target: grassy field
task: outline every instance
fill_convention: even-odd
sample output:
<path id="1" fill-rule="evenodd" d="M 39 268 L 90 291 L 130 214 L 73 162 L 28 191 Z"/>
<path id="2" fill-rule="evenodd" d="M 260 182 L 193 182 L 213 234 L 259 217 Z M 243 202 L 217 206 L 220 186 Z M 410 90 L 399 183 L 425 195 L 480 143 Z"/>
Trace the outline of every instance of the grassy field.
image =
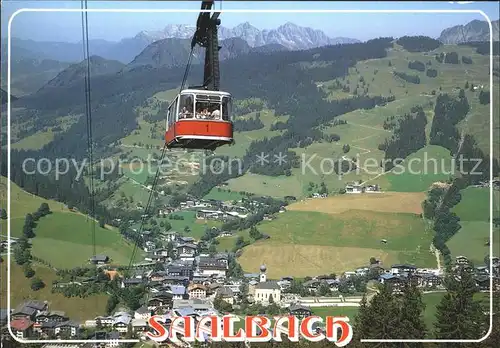
<path id="1" fill-rule="evenodd" d="M 92 231 L 92 221 L 82 214 L 71 212 L 62 203 L 43 199 L 28 193 L 12 183 L 11 188 L 11 236 L 16 237 L 21 236 L 26 214 L 35 212 L 45 201 L 53 213 L 40 219 L 35 229 L 36 237 L 32 239 L 33 247 L 32 254 L 45 260 L 57 268 L 69 268 L 84 265 L 93 254 Z M 115 263 L 128 264 L 132 252 L 133 246 L 122 238 L 116 229 L 107 229 L 101 228 L 95 222 L 95 239 L 96 253 L 103 253 L 108 255 Z M 2 177 L 0 194 L 1 192 L 2 206 L 6 206 L 7 179 Z M 6 235 L 7 220 L 2 220 L 2 234 Z M 142 253 L 138 252 L 137 258 L 141 258 Z"/>
<path id="2" fill-rule="evenodd" d="M 11 232 L 12 236 L 19 235 L 22 231 L 26 214 L 36 212 L 42 203 L 47 203 L 52 211 L 56 212 L 68 212 L 68 211 L 65 205 L 59 202 L 44 199 L 40 197 L 31 194 L 23 190 L 18 186 L 11 182 L 11 190 L 10 194 L 11 200 L 11 209 L 9 218 L 11 222 Z M 7 209 L 7 197 L 8 191 L 7 182 L 7 178 L 0 176 L 0 205 L 2 208 Z M 7 235 L 7 220 L 0 220 L 1 235 Z"/>
<path id="3" fill-rule="evenodd" d="M 56 268 L 70 268 L 85 265 L 93 254 L 92 227 L 93 222 L 78 214 L 68 214 L 56 212 L 40 220 L 35 230 L 36 237 L 32 239 L 33 249 L 32 254 L 49 262 Z M 113 264 L 128 264 L 133 251 L 133 244 L 128 242 L 119 235 L 116 229 L 110 230 L 99 227 L 96 222 L 95 231 L 95 245 L 97 254 L 105 254 L 109 256 Z M 136 260 L 142 259 L 140 251 L 137 255 Z"/>
<path id="4" fill-rule="evenodd" d="M 415 192 L 423 192 L 427 191 L 431 184 L 435 182 L 448 180 L 452 173 L 452 159 L 448 150 L 442 147 L 433 145 L 428 145 L 415 153 L 407 157 L 403 163 L 401 168 L 394 169 L 394 171 L 386 175 L 389 182 L 389 189 L 392 191 Z"/>
<path id="5" fill-rule="evenodd" d="M 260 241 L 245 248 L 239 260 L 244 270 L 250 272 L 256 271 L 261 263 L 265 263 L 268 267 L 269 276 L 275 278 L 287 275 L 299 277 L 347 271 L 366 264 L 370 257 L 380 258 L 385 265 L 404 262 L 416 264 L 422 267 L 435 267 L 435 257 L 428 251 L 432 236 L 425 229 L 422 219 L 418 215 L 407 213 L 386 213 L 364 210 L 350 210 L 336 214 L 328 214 L 316 212 L 290 211 L 280 214 L 277 219 L 259 224 L 259 230 L 271 236 L 268 241 Z M 387 239 L 387 244 L 381 243 L 381 239 Z"/>
<path id="6" fill-rule="evenodd" d="M 196 213 L 193 211 L 187 211 L 183 212 L 178 212 L 174 214 L 184 216 L 184 220 L 174 220 L 170 219 L 166 220 L 171 224 L 172 230 L 180 232 L 186 236 L 192 237 L 198 239 L 202 237 L 204 233 L 206 228 L 214 227 L 220 227 L 221 223 L 216 221 L 206 220 L 196 220 Z M 187 225 L 190 229 L 190 232 L 185 232 L 184 234 L 184 229 Z M 159 219 L 160 222 L 163 219 Z"/>
<path id="7" fill-rule="evenodd" d="M 490 193 L 488 188 L 482 188 L 469 187 L 461 191 L 462 198 L 459 204 L 452 209 L 460 218 L 461 229 L 447 243 L 447 244 L 453 256 L 457 256 L 462 255 L 467 257 L 476 264 L 483 264 L 484 257 L 489 254 L 490 248 L 487 244 L 490 240 L 490 228 L 489 217 L 490 209 L 489 205 Z M 493 250 L 496 256 L 499 256 L 500 244 L 500 228 L 493 228 Z M 500 209 L 500 192 L 494 190 L 494 215 L 498 216 Z"/>
<path id="8" fill-rule="evenodd" d="M 426 198 L 425 193 L 415 192 L 408 193 L 398 192 L 386 192 L 388 193 L 358 194 L 347 194 L 334 196 L 321 199 L 310 199 L 289 205 L 287 209 L 293 211 L 312 211 L 333 214 L 345 212 L 352 209 L 394 213 L 409 213 L 420 214 L 422 211 L 421 207 L 422 201 Z"/>
<path id="9" fill-rule="evenodd" d="M 97 295 L 86 298 L 81 298 L 77 297 L 71 298 L 67 298 L 60 294 L 51 292 L 52 281 L 58 278 L 53 270 L 46 267 L 35 264 L 32 268 L 36 271 L 36 276 L 41 278 L 46 285 L 43 289 L 36 291 L 30 290 L 31 281 L 25 277 L 21 267 L 13 263 L 11 269 L 11 277 L 10 281 L 11 291 L 10 295 L 11 299 L 11 307 L 14 308 L 21 303 L 29 299 L 49 302 L 49 308 L 52 310 L 60 310 L 65 312 L 71 319 L 79 322 L 93 318 L 98 315 L 103 315 L 105 311 L 108 295 Z M 1 274 L 1 285 L 0 298 L 1 308 L 7 308 L 7 298 L 8 294 L 7 289 L 7 262 L 5 261 L 0 264 Z"/>

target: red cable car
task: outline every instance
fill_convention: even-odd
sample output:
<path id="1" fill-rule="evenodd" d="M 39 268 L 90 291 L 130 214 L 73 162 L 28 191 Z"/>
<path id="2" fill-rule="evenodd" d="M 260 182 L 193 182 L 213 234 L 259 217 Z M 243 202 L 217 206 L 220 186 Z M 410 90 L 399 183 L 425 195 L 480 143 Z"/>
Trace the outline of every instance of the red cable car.
<path id="1" fill-rule="evenodd" d="M 186 89 L 179 94 L 169 106 L 168 110 L 165 140 L 168 148 L 208 149 L 213 150 L 220 146 L 233 143 L 233 126 L 231 120 L 231 96 L 228 92 L 206 90 L 190 89 Z"/>
<path id="2" fill-rule="evenodd" d="M 220 79 L 219 72 L 219 62 L 218 29 L 220 12 L 215 12 L 211 17 L 210 12 L 201 12 L 197 21 L 197 28 L 193 36 L 191 44 L 191 51 L 183 80 L 181 86 L 181 91 L 169 106 L 168 111 L 165 138 L 167 148 L 207 149 L 212 150 L 220 146 L 233 143 L 233 126 L 231 120 L 231 94 L 219 90 Z M 188 75 L 194 48 L 197 44 L 205 48 L 204 81 L 202 86 L 183 89 Z M 214 0 L 204 0 L 200 9 L 207 11 L 211 10 Z"/>

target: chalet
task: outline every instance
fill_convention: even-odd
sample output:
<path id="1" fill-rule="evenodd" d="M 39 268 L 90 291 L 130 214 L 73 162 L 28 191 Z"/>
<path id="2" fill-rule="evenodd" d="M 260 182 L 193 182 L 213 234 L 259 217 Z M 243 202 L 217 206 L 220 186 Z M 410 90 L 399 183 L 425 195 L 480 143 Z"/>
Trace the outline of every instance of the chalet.
<path id="1" fill-rule="evenodd" d="M 132 319 L 131 315 L 127 313 L 123 313 L 122 312 L 114 314 L 114 318 L 113 329 L 121 333 L 126 333 L 128 332 L 129 324 L 131 323 Z"/>
<path id="2" fill-rule="evenodd" d="M 50 338 L 56 336 L 55 331 L 55 329 L 58 323 L 57 322 L 47 321 L 48 322 L 43 322 L 39 324 L 34 324 L 33 326 L 35 331 L 41 334 L 42 337 Z"/>
<path id="3" fill-rule="evenodd" d="M 191 267 L 185 266 L 169 265 L 166 272 L 168 276 L 173 276 L 186 277 L 190 279 L 193 277 L 193 271 Z"/>
<path id="4" fill-rule="evenodd" d="M 131 320 L 131 324 L 133 332 L 143 332 L 148 331 L 148 328 L 149 326 L 146 319 L 138 318 L 140 319 L 135 318 Z"/>
<path id="5" fill-rule="evenodd" d="M 391 266 L 391 273 L 394 275 L 400 274 L 405 272 L 410 274 L 411 273 L 415 273 L 417 269 L 416 267 L 412 265 L 402 264 L 396 264 Z"/>
<path id="6" fill-rule="evenodd" d="M 76 336 L 79 326 L 78 324 L 71 321 L 65 321 L 63 322 L 57 323 L 54 330 L 55 335 L 60 336 L 67 336 L 72 337 Z"/>
<path id="7" fill-rule="evenodd" d="M 386 273 L 387 274 L 382 274 L 379 278 L 379 282 L 382 284 L 387 284 L 391 289 L 393 293 L 401 293 L 403 285 L 407 281 L 401 277 L 397 275 Z"/>
<path id="8" fill-rule="evenodd" d="M 272 221 L 274 218 L 274 216 L 267 214 L 266 213 L 263 217 L 264 220 L 267 221 Z"/>
<path id="9" fill-rule="evenodd" d="M 422 277 L 422 281 L 421 286 L 427 288 L 433 288 L 441 285 L 442 283 L 442 279 L 438 275 L 432 274 L 423 274 Z"/>
<path id="10" fill-rule="evenodd" d="M 219 237 L 230 237 L 234 235 L 235 234 L 231 231 L 226 231 L 228 230 L 220 232 Z"/>
<path id="11" fill-rule="evenodd" d="M 135 311 L 134 315 L 134 319 L 142 319 L 146 320 L 150 318 L 151 316 L 151 311 L 146 307 L 148 306 L 143 305 Z"/>
<path id="12" fill-rule="evenodd" d="M 167 257 L 169 256 L 168 253 L 167 249 L 163 248 L 160 248 L 153 250 L 153 254 L 157 256 L 163 256 Z"/>
<path id="13" fill-rule="evenodd" d="M 305 306 L 294 304 L 292 304 L 289 308 L 289 314 L 298 318 L 301 319 L 312 315 L 312 312 L 310 308 Z"/>
<path id="14" fill-rule="evenodd" d="M 241 292 L 240 289 L 242 282 L 240 281 L 235 281 L 228 284 L 225 284 L 224 287 L 231 289 L 231 290 L 235 296 Z"/>
<path id="15" fill-rule="evenodd" d="M 314 279 L 313 279 L 303 283 L 304 288 L 306 288 L 309 292 L 314 293 L 317 291 L 320 285 L 320 280 Z"/>
<path id="16" fill-rule="evenodd" d="M 26 318 L 22 318 L 20 319 L 15 319 L 10 322 L 10 326 L 13 333 L 16 337 L 20 339 L 24 339 L 29 337 L 32 336 L 33 332 L 33 324 L 34 324 L 30 319 Z"/>
<path id="17" fill-rule="evenodd" d="M 170 292 L 171 290 L 173 300 L 184 299 L 187 297 L 186 288 L 185 286 L 179 285 L 172 285 L 170 288 Z"/>
<path id="18" fill-rule="evenodd" d="M 189 298 L 192 299 L 202 299 L 206 298 L 206 287 L 200 284 L 192 284 L 188 286 L 188 290 Z"/>
<path id="19" fill-rule="evenodd" d="M 199 261 L 198 267 L 202 275 L 209 276 L 215 275 L 220 276 L 226 276 L 227 267 L 227 263 L 215 259 L 209 258 L 205 259 L 203 259 Z"/>
<path id="20" fill-rule="evenodd" d="M 455 263 L 458 265 L 465 265 L 469 264 L 469 259 L 468 261 L 467 257 L 463 256 L 457 256 L 455 259 Z"/>
<path id="21" fill-rule="evenodd" d="M 142 279 L 134 278 L 130 278 L 128 279 L 123 279 L 121 282 L 121 288 L 126 288 L 132 286 L 137 286 L 143 284 L 143 280 Z"/>
<path id="22" fill-rule="evenodd" d="M 47 312 L 49 311 L 43 311 L 45 312 L 41 312 L 36 315 L 35 322 L 36 324 L 40 324 L 44 322 L 49 322 L 49 321 L 58 323 L 59 322 L 63 322 L 68 320 L 69 319 L 66 315 L 65 312 L 59 311 L 53 311 Z"/>
<path id="23" fill-rule="evenodd" d="M 160 262 L 164 262 L 168 259 L 166 258 L 168 257 L 160 255 L 156 255 L 152 252 L 148 252 L 150 253 L 147 253 L 144 259 L 147 261 L 156 262 L 154 263 Z"/>
<path id="24" fill-rule="evenodd" d="M 160 292 L 162 293 L 157 293 L 147 301 L 147 306 L 149 310 L 155 310 L 159 307 L 166 307 L 170 308 L 172 304 L 173 295 L 171 293 L 167 292 Z"/>
<path id="25" fill-rule="evenodd" d="M 168 231 L 162 233 L 163 239 L 167 242 L 172 242 L 172 243 L 176 241 L 178 236 L 179 236 L 179 233 L 175 231 Z"/>
<path id="26" fill-rule="evenodd" d="M 187 243 L 183 243 L 185 244 L 181 244 L 176 247 L 178 257 L 182 259 L 194 259 L 195 254 L 197 249 L 196 245 Z"/>
<path id="27" fill-rule="evenodd" d="M 94 264 L 105 264 L 109 262 L 109 257 L 105 255 L 94 255 L 89 261 Z"/>
<path id="28" fill-rule="evenodd" d="M 378 192 L 380 189 L 378 185 L 370 185 L 366 186 L 365 192 Z"/>
<path id="29" fill-rule="evenodd" d="M 362 183 L 358 181 L 351 184 L 347 184 L 345 187 L 346 194 L 347 193 L 362 193 L 365 191 L 365 187 L 360 184 Z"/>
<path id="30" fill-rule="evenodd" d="M 226 287 L 219 287 L 216 292 L 216 296 L 221 298 L 224 301 L 232 305 L 234 304 L 234 294 L 232 290 L 230 288 Z"/>

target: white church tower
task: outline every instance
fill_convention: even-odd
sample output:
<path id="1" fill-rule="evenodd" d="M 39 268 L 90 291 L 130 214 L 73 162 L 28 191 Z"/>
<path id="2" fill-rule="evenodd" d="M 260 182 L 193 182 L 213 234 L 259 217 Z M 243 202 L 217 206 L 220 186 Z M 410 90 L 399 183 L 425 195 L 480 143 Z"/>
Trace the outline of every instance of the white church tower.
<path id="1" fill-rule="evenodd" d="M 267 278 L 266 275 L 266 270 L 267 270 L 265 265 L 264 264 L 260 266 L 260 281 L 261 283 L 266 282 Z"/>

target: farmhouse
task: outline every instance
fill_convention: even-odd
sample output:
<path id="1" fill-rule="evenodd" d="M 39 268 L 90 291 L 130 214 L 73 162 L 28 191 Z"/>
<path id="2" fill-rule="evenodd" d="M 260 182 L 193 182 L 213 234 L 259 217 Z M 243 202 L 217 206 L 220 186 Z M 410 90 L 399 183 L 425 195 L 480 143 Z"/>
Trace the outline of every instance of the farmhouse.
<path id="1" fill-rule="evenodd" d="M 91 263 L 96 264 L 105 264 L 109 262 L 109 257 L 105 255 L 94 255 L 90 260 Z"/>
<path id="2" fill-rule="evenodd" d="M 311 316 L 312 314 L 312 312 L 309 307 L 304 306 L 295 304 L 292 304 L 289 308 L 289 314 L 296 317 L 300 319 L 303 319 L 304 317 Z"/>
<path id="3" fill-rule="evenodd" d="M 351 184 L 347 184 L 345 187 L 346 193 L 362 193 L 365 191 L 365 187 L 361 185 L 361 183 L 362 182 L 358 181 Z"/>

